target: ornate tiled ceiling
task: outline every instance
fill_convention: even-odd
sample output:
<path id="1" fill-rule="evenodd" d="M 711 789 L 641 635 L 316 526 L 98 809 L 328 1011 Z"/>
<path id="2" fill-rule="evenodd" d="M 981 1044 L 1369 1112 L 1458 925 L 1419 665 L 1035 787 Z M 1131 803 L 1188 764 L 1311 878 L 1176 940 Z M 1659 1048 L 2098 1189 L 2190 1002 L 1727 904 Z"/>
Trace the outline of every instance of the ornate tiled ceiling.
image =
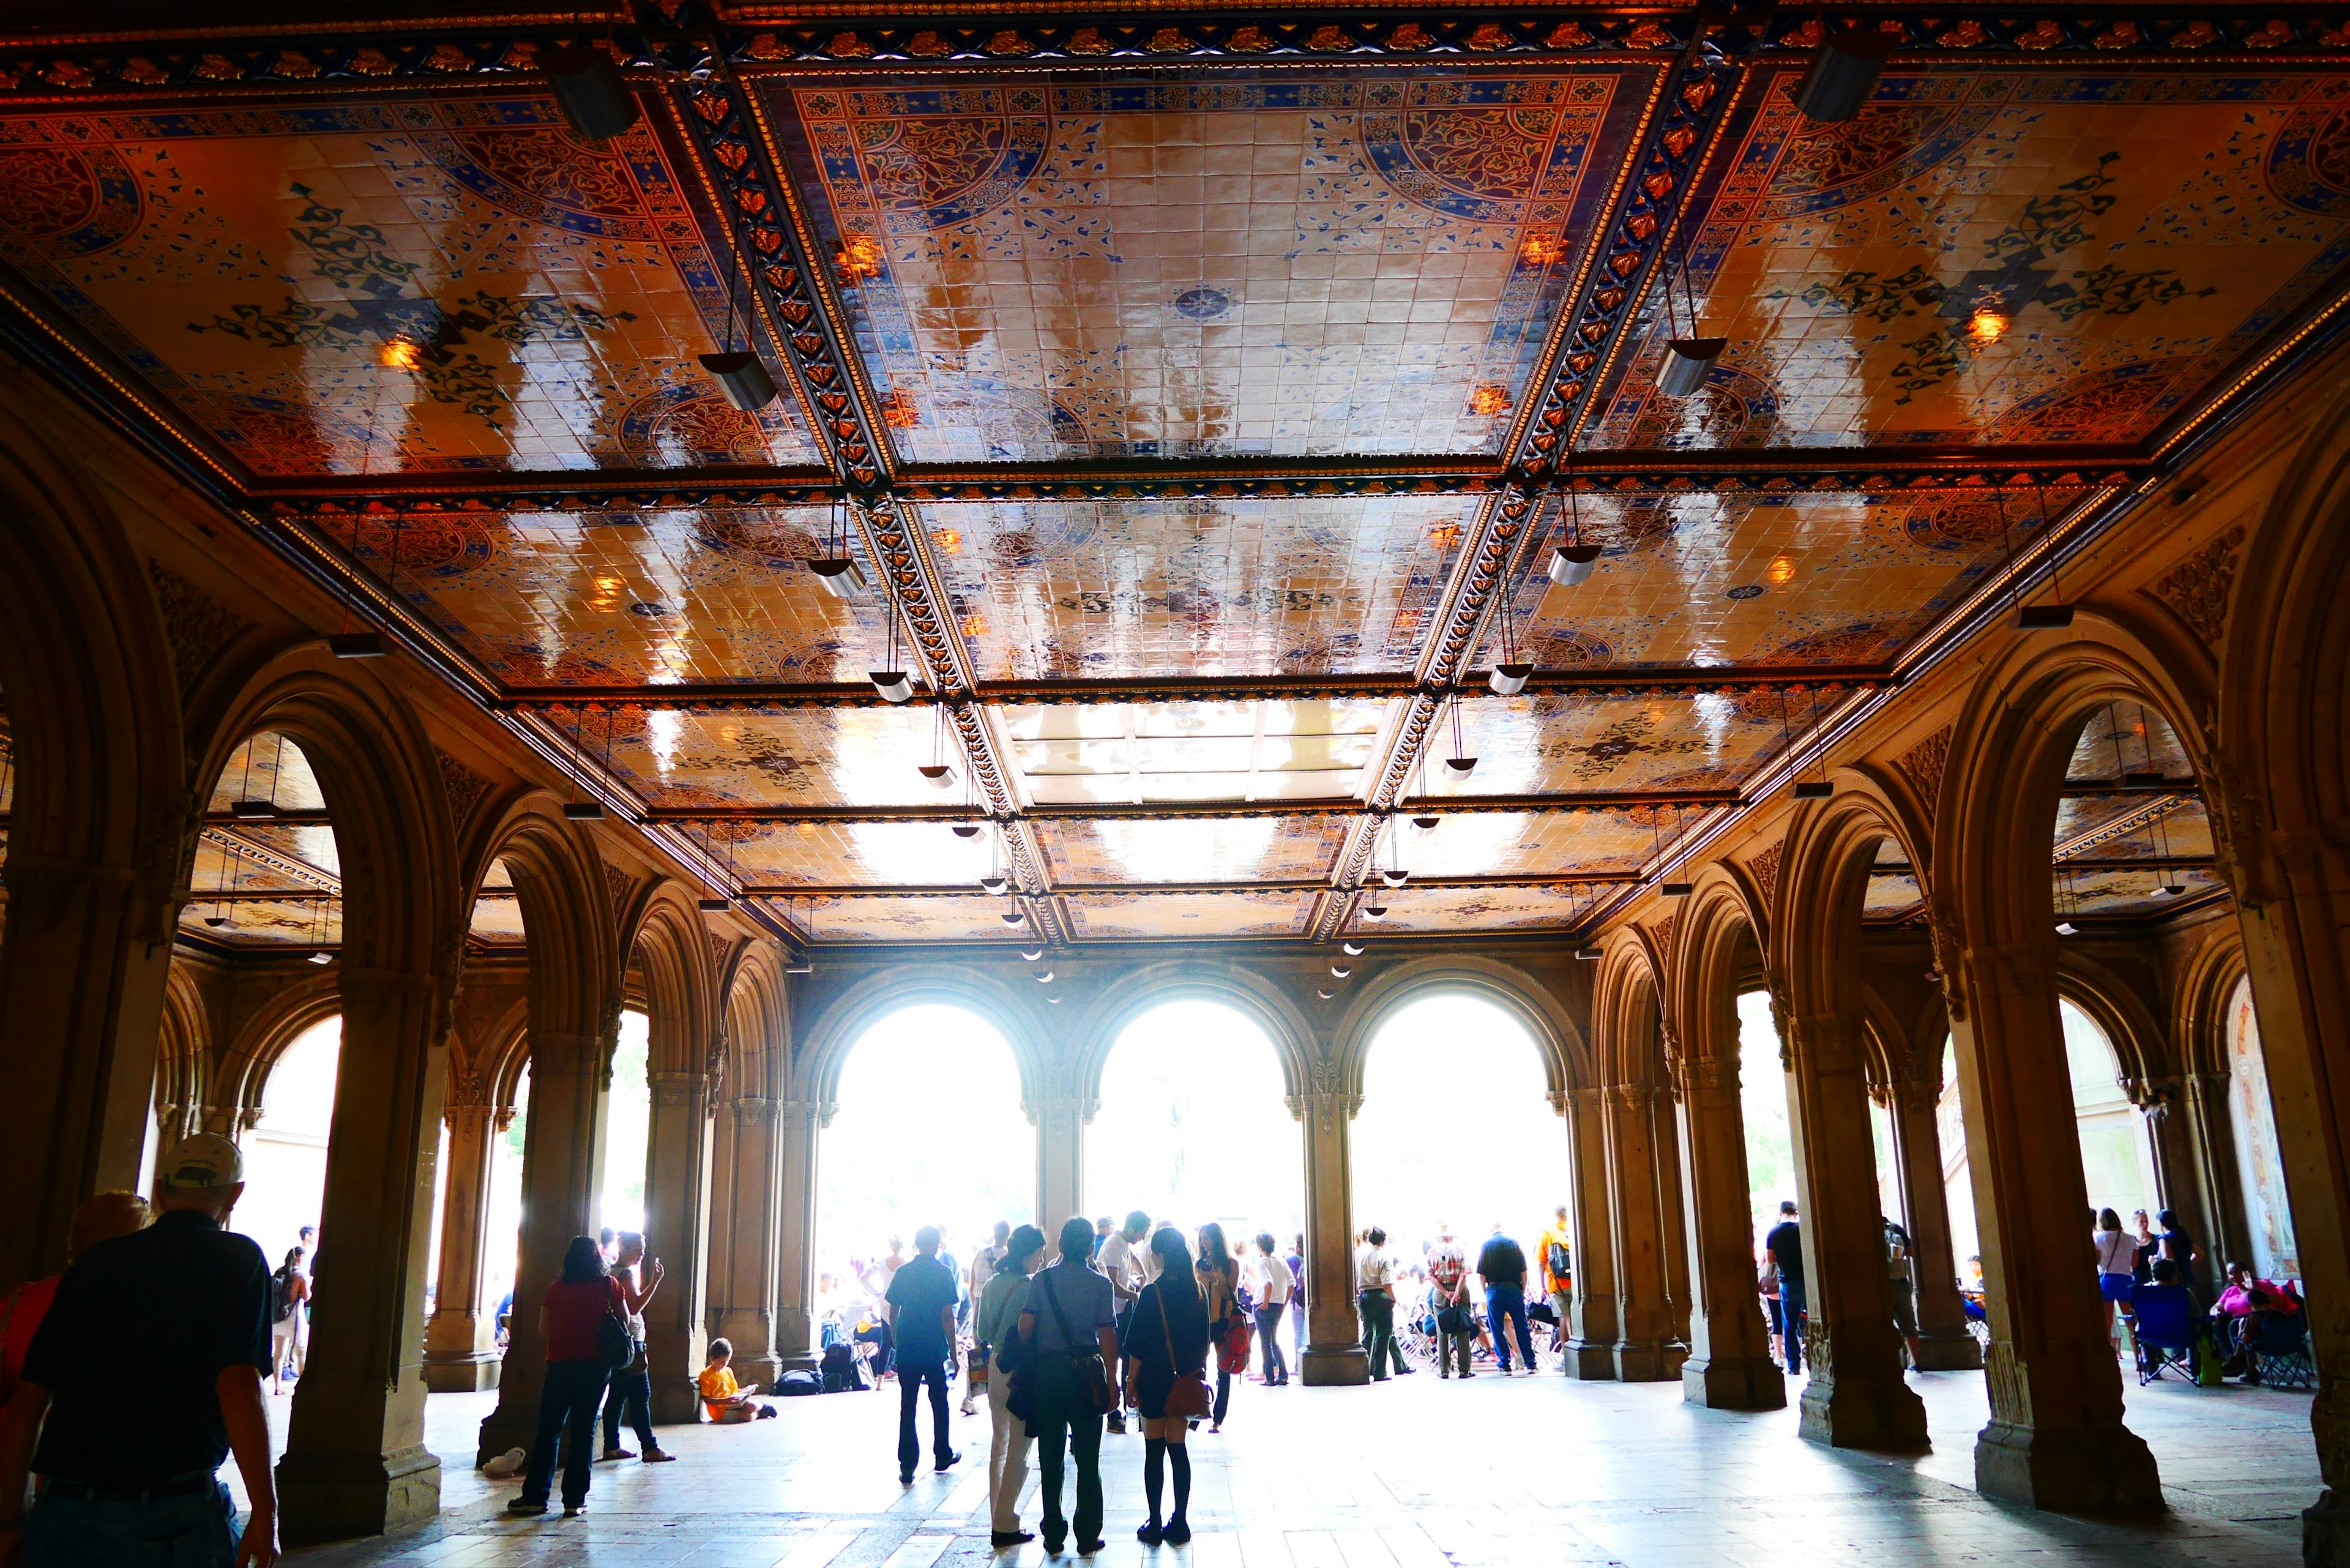
<path id="1" fill-rule="evenodd" d="M 2350 35 L 2323 18 L 1870 11 L 1900 48 L 1857 119 L 1807 122 L 1788 93 L 1829 16 L 1575 8 L 1430 18 L 1109 8 L 1086 17 L 997 8 L 819 24 L 747 0 L 598 19 L 504 11 L 315 36 L 229 3 L 151 16 L 101 0 L 69 41 L 0 47 L 0 327 L 228 506 L 275 517 L 289 547 L 702 876 L 795 942 L 1334 939 L 1342 931 L 1578 930 L 1805 764 L 1813 739 L 1880 704 L 1900 677 L 2024 597 L 2166 461 L 2324 340 L 2350 247 Z M 2093 918 L 2158 916 L 2204 898 L 2210 838 L 2181 755 L 2112 765 L 2093 720 L 2056 833 L 2060 897 Z M 305 878 L 337 875 L 322 805 L 265 824 L 217 799 L 199 867 L 294 943 Z M 589 36 L 615 52 L 639 117 L 608 141 L 575 135 L 536 67 L 539 50 Z M 751 333 L 781 392 L 757 414 L 733 410 L 694 359 Z M 1694 396 L 1657 391 L 1664 340 L 1693 321 L 1730 347 Z M 1587 583 L 1553 587 L 1547 547 L 1577 536 L 1605 552 Z M 1869 895 L 1876 918 L 1914 913 L 1915 879 L 1888 861 Z M 474 912 L 477 940 L 512 940 L 520 909 L 495 887 Z M 1513 658 L 1536 667 L 1523 695 L 1491 694 L 1485 671 Z M 907 670 L 917 700 L 889 707 L 866 679 Z M 845 554 L 858 568 L 843 597 L 808 569 Z"/>

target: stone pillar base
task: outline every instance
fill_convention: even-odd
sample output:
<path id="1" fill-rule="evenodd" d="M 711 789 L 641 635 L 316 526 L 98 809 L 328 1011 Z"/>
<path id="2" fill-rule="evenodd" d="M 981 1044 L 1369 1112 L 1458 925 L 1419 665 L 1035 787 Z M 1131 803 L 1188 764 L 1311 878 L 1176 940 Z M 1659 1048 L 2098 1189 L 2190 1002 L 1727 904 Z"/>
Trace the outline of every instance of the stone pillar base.
<path id="1" fill-rule="evenodd" d="M 2049 1511 L 2087 1514 L 2160 1512 L 2166 1510 L 2155 1459 L 2144 1441 L 2122 1425 L 2086 1429 L 2054 1430 L 1992 1421 L 1978 1436 L 1975 1452 L 1977 1489 L 1984 1497 Z"/>
<path id="2" fill-rule="evenodd" d="M 1613 1346 L 1585 1340 L 1570 1339 L 1564 1347 L 1565 1374 L 1578 1380 L 1614 1381 L 1617 1376 Z"/>
<path id="3" fill-rule="evenodd" d="M 433 1520 L 440 1509 L 440 1460 L 419 1445 L 379 1456 L 289 1455 L 279 1462 L 276 1472 L 280 1537 L 288 1548 L 372 1536 Z"/>
<path id="4" fill-rule="evenodd" d="M 777 1373 L 798 1370 L 821 1371 L 820 1355 L 813 1352 L 798 1352 L 781 1355 L 775 1359 Z"/>
<path id="5" fill-rule="evenodd" d="M 697 1385 L 691 1381 L 656 1374 L 651 1380 L 649 1417 L 655 1426 L 690 1425 L 701 1422 L 702 1411 Z"/>
<path id="6" fill-rule="evenodd" d="M 1311 1386 L 1364 1386 L 1371 1380 L 1367 1355 L 1358 1345 L 1341 1347 L 1308 1347 L 1302 1355 L 1299 1374 L 1303 1384 Z"/>
<path id="7" fill-rule="evenodd" d="M 1665 1343 L 1623 1341 L 1613 1347 L 1614 1375 L 1617 1380 L 1627 1382 L 1671 1381 L 1677 1376 L 1679 1362 L 1674 1355 L 1676 1347 Z"/>
<path id="8" fill-rule="evenodd" d="M 2303 1568 L 2350 1568 L 2350 1499 L 2330 1489 L 2323 1492 L 2316 1503 L 2303 1512 Z"/>
<path id="9" fill-rule="evenodd" d="M 476 1469 L 515 1448 L 528 1451 L 536 1436 L 536 1409 L 510 1410 L 504 1406 L 503 1395 L 500 1407 L 482 1421 L 477 1440 Z"/>
<path id="10" fill-rule="evenodd" d="M 1971 1334 L 1960 1330 L 1950 1333 L 1923 1334 L 1919 1339 L 1918 1371 L 1979 1371 L 1982 1369 L 1981 1346 Z"/>
<path id="11" fill-rule="evenodd" d="M 1923 1403 L 1896 1373 L 1891 1383 L 1875 1384 L 1851 1377 L 1825 1379 L 1815 1374 L 1807 1384 L 1800 1401 L 1799 1436 L 1833 1447 L 1887 1451 L 1924 1451 L 1930 1448 Z"/>
<path id="12" fill-rule="evenodd" d="M 1786 1406 L 1784 1375 L 1778 1365 L 1765 1356 L 1690 1359 L 1682 1365 L 1681 1376 L 1685 1402 L 1711 1408 L 1760 1411 L 1781 1409 Z"/>
<path id="13" fill-rule="evenodd" d="M 429 1393 L 463 1393 L 485 1391 L 498 1387 L 503 1362 L 502 1353 L 494 1350 L 446 1353 L 426 1350 L 422 1362 L 422 1376 Z"/>

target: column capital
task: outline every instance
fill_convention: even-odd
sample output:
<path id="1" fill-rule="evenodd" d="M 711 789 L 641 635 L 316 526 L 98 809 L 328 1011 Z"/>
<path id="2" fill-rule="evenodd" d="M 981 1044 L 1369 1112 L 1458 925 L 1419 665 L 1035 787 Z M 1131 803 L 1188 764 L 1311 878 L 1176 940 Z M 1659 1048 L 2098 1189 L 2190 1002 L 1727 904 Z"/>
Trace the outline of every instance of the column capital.
<path id="1" fill-rule="evenodd" d="M 1361 1095 L 1326 1091 L 1321 1091 L 1301 1096 L 1286 1096 L 1285 1103 L 1295 1119 L 1303 1123 L 1310 1119 L 1319 1121 L 1325 1130 L 1333 1130 L 1337 1120 L 1350 1123 L 1359 1112 L 1362 1103 Z"/>
<path id="2" fill-rule="evenodd" d="M 1099 1112 L 1098 1097 L 1056 1095 L 1030 1098 L 1024 1097 L 1021 1103 L 1024 1114 L 1032 1127 L 1041 1127 L 1047 1116 L 1075 1115 L 1080 1126 L 1088 1126 Z"/>
<path id="3" fill-rule="evenodd" d="M 1612 1097 L 1626 1110 L 1635 1112 L 1644 1111 L 1651 1106 L 1659 1092 L 1657 1085 L 1643 1082 L 1630 1082 L 1612 1085 Z"/>
<path id="4" fill-rule="evenodd" d="M 1740 1093 L 1742 1083 L 1741 1064 L 1735 1055 L 1684 1057 L 1681 1065 L 1683 1081 L 1690 1094 L 1725 1095 L 1734 1097 Z"/>
<path id="5" fill-rule="evenodd" d="M 605 1071 L 604 1041 L 600 1035 L 555 1031 L 532 1030 L 529 1038 L 529 1060 L 534 1080 L 556 1074 L 584 1075 Z"/>
<path id="6" fill-rule="evenodd" d="M 706 1096 L 712 1085 L 712 1075 L 708 1072 L 652 1072 L 648 1075 L 650 1100 L 653 1105 L 676 1106 L 693 1105 L 698 1097 Z"/>

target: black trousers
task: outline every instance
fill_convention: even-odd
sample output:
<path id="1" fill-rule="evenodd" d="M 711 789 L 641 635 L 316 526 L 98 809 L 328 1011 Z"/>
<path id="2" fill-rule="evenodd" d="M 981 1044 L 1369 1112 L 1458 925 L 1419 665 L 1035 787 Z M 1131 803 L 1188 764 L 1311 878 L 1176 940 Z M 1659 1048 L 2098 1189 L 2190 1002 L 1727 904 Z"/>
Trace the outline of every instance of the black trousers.
<path id="1" fill-rule="evenodd" d="M 625 1371 L 612 1375 L 602 1409 L 603 1443 L 607 1452 L 619 1448 L 619 1428 L 624 1415 L 640 1444 L 639 1453 L 659 1451 L 650 1420 L 650 1379 L 649 1367 L 632 1372 Z"/>
<path id="2" fill-rule="evenodd" d="M 598 1405 L 605 1391 L 608 1374 L 604 1363 L 592 1359 L 547 1362 L 536 1430 L 521 1498 L 543 1505 L 548 1501 L 559 1449 L 565 1507 L 577 1507 L 588 1494 Z"/>
<path id="3" fill-rule="evenodd" d="M 1057 1544 L 1067 1537 L 1071 1521 L 1080 1544 L 1100 1540 L 1105 1509 L 1099 1467 L 1104 1416 L 1089 1409 L 1080 1409 L 1072 1395 L 1075 1380 L 1052 1358 L 1040 1357 L 1033 1364 L 1036 1391 L 1035 1412 L 1025 1425 L 1037 1444 L 1042 1532 L 1048 1544 Z M 1062 1493 L 1066 1464 L 1074 1455 L 1076 1470 L 1074 1521 L 1064 1521 Z"/>
<path id="4" fill-rule="evenodd" d="M 920 1456 L 916 1420 L 922 1386 L 928 1386 L 933 1422 L 933 1464 L 943 1466 L 951 1452 L 947 1366 L 944 1360 L 919 1361 L 899 1357 L 896 1367 L 901 1397 L 898 1454 L 900 1474 L 911 1474 L 916 1469 Z"/>

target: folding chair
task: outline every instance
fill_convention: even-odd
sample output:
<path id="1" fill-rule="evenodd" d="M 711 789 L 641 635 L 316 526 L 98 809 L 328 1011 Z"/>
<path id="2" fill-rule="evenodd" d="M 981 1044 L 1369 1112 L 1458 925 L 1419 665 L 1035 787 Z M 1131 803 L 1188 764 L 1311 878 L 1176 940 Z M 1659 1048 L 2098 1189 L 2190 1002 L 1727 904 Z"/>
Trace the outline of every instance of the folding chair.
<path id="1" fill-rule="evenodd" d="M 2191 1294 L 2184 1286 L 2141 1283 L 2133 1288 L 2131 1303 L 2137 1350 L 2138 1382 L 2142 1386 L 2159 1378 L 2165 1366 L 2176 1368 L 2191 1386 L 2196 1381 L 2193 1361 L 2197 1334 L 2195 1307 Z"/>
<path id="2" fill-rule="evenodd" d="M 2269 1314 L 2261 1317 L 2258 1334 L 2251 1345 L 2256 1355 L 2260 1381 L 2264 1386 L 2291 1388 L 2315 1387 L 2317 1377 L 2307 1343 L 2307 1324 L 2304 1315 Z"/>

